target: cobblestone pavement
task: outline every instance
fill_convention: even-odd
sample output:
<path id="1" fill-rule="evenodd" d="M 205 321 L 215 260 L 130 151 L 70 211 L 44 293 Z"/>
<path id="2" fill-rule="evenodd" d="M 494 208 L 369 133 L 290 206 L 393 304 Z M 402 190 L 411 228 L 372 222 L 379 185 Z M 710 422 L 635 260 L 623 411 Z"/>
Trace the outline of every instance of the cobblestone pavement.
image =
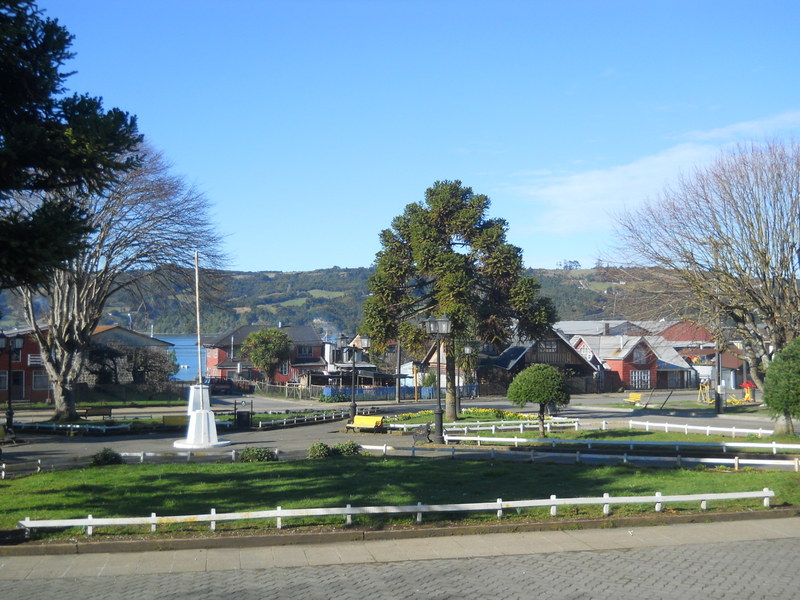
<path id="1" fill-rule="evenodd" d="M 91 576 L 2 582 L 3 597 L 17 600 L 126 599 L 279 599 L 452 599 L 530 599 L 700 600 L 766 598 L 773 600 L 796 599 L 800 593 L 796 573 L 800 539 L 785 539 L 629 549 L 585 551 L 441 560 L 418 560 L 372 564 L 334 565 L 109 576 Z M 149 553 L 148 560 L 158 561 L 158 553 Z"/>

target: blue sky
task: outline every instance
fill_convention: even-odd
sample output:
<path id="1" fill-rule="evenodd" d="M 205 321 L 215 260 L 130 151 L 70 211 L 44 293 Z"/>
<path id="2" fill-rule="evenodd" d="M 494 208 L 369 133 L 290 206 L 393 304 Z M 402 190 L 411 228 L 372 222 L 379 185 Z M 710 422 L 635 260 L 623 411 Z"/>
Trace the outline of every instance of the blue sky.
<path id="1" fill-rule="evenodd" d="M 796 138 L 800 127 L 800 59 L 797 37 L 800 3 L 790 0 L 663 1 L 249 0 L 40 0 L 39 5 L 75 35 L 69 89 L 103 97 L 106 107 L 119 107 L 138 116 L 140 131 L 173 162 L 174 169 L 209 198 L 234 270 L 287 271 L 370 266 L 379 248 L 378 233 L 437 180 L 458 180 L 492 199 L 490 215 L 509 221 L 508 241 L 522 248 L 526 266 L 554 269 L 560 260 L 575 260 L 588 267 L 615 245 L 614 213 L 636 205 L 738 142 Z"/>

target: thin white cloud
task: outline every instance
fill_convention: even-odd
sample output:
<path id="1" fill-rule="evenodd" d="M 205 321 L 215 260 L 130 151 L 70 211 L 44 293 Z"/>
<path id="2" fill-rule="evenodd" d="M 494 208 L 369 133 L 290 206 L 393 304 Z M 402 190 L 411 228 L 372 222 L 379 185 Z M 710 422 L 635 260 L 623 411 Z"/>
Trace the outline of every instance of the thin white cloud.
<path id="1" fill-rule="evenodd" d="M 758 140 L 785 134 L 793 134 L 800 125 L 800 110 L 756 120 L 738 123 L 707 131 L 694 131 L 681 136 L 685 141 L 652 155 L 643 157 L 628 164 L 593 170 L 560 174 L 528 172 L 526 183 L 510 187 L 511 194 L 522 200 L 534 209 L 529 218 L 516 225 L 518 232 L 530 234 L 535 232 L 553 235 L 574 235 L 583 232 L 613 231 L 612 216 L 628 206 L 636 205 L 662 191 L 666 185 L 677 180 L 681 174 L 687 174 L 716 158 L 723 149 L 745 138 Z"/>
<path id="2" fill-rule="evenodd" d="M 531 231 L 545 231 L 551 234 L 578 234 L 583 231 L 593 231 L 610 227 L 610 214 L 627 205 L 639 203 L 644 199 L 657 193 L 670 181 L 675 179 L 680 173 L 712 159 L 718 153 L 718 148 L 710 145 L 681 144 L 655 155 L 646 157 L 626 165 L 559 176 L 542 177 L 530 183 L 513 188 L 513 193 L 535 207 L 535 217 L 519 228 Z"/>
<path id="3" fill-rule="evenodd" d="M 678 137 L 682 139 L 698 141 L 727 141 L 746 138 L 758 140 L 777 135 L 782 131 L 800 128 L 800 111 L 791 111 L 761 119 L 736 123 L 725 127 L 704 131 L 690 131 Z"/>

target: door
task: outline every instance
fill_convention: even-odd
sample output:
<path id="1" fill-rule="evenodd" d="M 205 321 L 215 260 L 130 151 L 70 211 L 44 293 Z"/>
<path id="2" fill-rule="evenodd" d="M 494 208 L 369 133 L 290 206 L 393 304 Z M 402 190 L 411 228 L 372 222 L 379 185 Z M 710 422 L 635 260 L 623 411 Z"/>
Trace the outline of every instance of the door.
<path id="1" fill-rule="evenodd" d="M 19 370 L 11 372 L 11 400 L 20 400 L 24 398 L 24 371 Z"/>
<path id="2" fill-rule="evenodd" d="M 650 389 L 650 370 L 632 370 L 630 373 L 630 388 L 636 390 L 643 390 Z"/>

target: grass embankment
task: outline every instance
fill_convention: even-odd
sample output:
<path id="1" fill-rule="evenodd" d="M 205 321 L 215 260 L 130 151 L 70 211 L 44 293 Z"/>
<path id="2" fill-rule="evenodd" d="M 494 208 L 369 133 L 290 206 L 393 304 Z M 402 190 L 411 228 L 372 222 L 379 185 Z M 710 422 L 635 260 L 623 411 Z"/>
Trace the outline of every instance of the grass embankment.
<path id="1" fill-rule="evenodd" d="M 26 516 L 36 519 L 130 516 L 197 514 L 207 514 L 212 507 L 221 512 L 270 509 L 279 505 L 285 508 L 387 505 L 406 505 L 418 503 L 457 503 L 546 498 L 553 494 L 562 497 L 633 495 L 749 491 L 770 487 L 777 493 L 771 505 L 800 505 L 800 477 L 795 473 L 750 471 L 692 470 L 658 470 L 623 465 L 596 467 L 505 462 L 385 458 L 361 456 L 274 463 L 169 464 L 122 465 L 49 473 L 0 482 L 0 529 L 11 530 Z M 601 507 L 560 507 L 558 519 L 601 517 Z M 382 527 L 393 523 L 412 524 L 413 515 L 398 517 L 356 517 L 356 524 Z M 711 510 L 759 510 L 762 504 L 756 499 L 709 504 Z M 496 517 L 488 513 L 472 515 L 425 516 L 425 523 L 459 520 L 493 521 Z M 258 530 L 276 527 L 273 521 L 252 523 L 219 523 L 217 529 Z M 652 514 L 653 507 L 648 505 L 613 506 L 613 515 Z M 547 509 L 534 509 L 509 518 L 552 520 Z M 99 529 L 97 535 L 146 534 L 146 528 Z M 316 518 L 305 525 L 342 526 L 342 518 Z M 666 505 L 667 512 L 699 512 L 699 505 Z M 179 525 L 175 531 L 190 532 L 192 525 Z M 286 526 L 299 527 L 303 521 L 291 519 Z M 66 534 L 40 532 L 41 537 Z M 207 525 L 197 526 L 196 531 L 207 531 Z M 162 535 L 171 529 L 158 528 Z"/>

